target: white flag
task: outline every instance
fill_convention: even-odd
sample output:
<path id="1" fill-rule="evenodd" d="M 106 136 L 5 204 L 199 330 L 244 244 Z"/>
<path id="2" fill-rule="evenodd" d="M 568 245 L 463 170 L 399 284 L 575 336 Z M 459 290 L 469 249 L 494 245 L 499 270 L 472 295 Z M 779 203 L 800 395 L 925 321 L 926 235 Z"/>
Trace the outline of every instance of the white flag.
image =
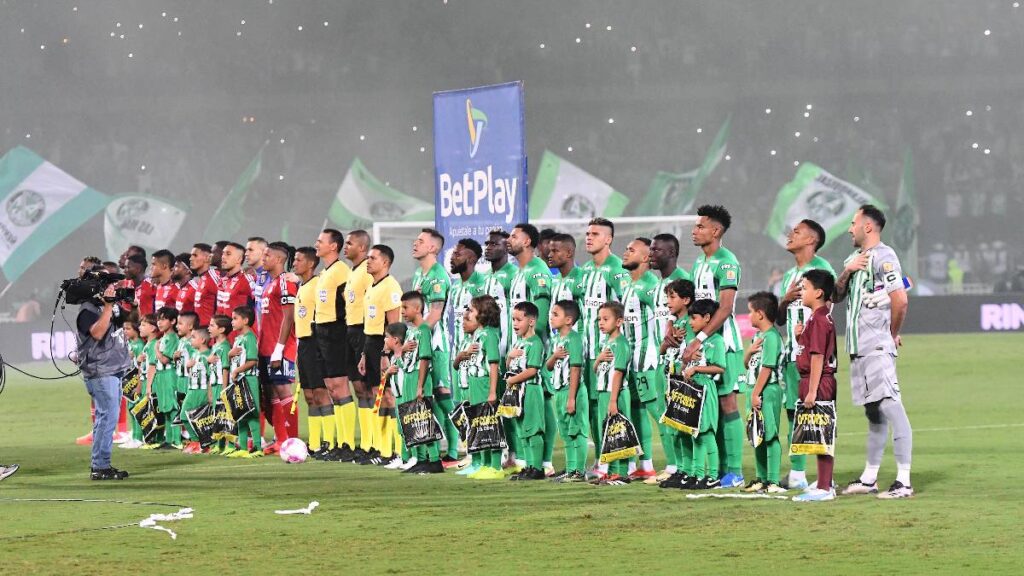
<path id="1" fill-rule="evenodd" d="M 148 253 L 169 247 L 173 241 L 187 215 L 185 210 L 167 200 L 155 197 L 142 195 L 126 195 L 115 198 L 109 203 L 105 212 L 104 226 L 107 252 L 110 259 L 115 260 L 129 245 L 138 245 L 146 248 Z"/>
<path id="2" fill-rule="evenodd" d="M 546 150 L 541 160 L 541 164 L 529 197 L 529 213 L 530 219 L 613 217 L 621 215 L 629 201 L 628 197 L 615 190 L 611 186 L 569 162 Z"/>
<path id="3" fill-rule="evenodd" d="M 328 213 L 329 220 L 343 230 L 363 229 L 369 230 L 375 221 L 397 221 L 434 220 L 434 205 L 392 188 L 370 173 L 360 159 L 355 158 L 336 194 Z"/>

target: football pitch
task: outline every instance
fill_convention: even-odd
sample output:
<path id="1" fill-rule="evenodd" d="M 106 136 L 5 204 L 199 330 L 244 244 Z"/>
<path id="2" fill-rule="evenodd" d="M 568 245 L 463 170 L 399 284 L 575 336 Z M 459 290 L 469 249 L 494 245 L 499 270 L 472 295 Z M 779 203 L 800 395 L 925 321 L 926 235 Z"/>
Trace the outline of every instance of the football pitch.
<path id="1" fill-rule="evenodd" d="M 375 467 L 321 462 L 287 465 L 274 456 L 252 462 L 205 455 L 115 449 L 114 465 L 132 473 L 126 481 L 93 482 L 88 479 L 89 449 L 72 442 L 88 428 L 88 397 L 80 379 L 40 382 L 8 371 L 8 386 L 0 398 L 0 463 L 19 463 L 22 470 L 0 484 L 0 565 L 5 573 L 109 574 L 112 570 L 125 573 L 366 573 L 417 574 L 448 573 L 583 573 L 587 572 L 780 574 L 803 573 L 871 574 L 890 573 L 1020 573 L 1024 564 L 1024 413 L 1020 396 L 1024 334 L 907 336 L 898 365 L 905 402 L 914 430 L 913 500 L 894 501 L 842 496 L 832 503 L 802 504 L 779 500 L 688 499 L 685 492 L 637 484 L 622 486 L 469 480 L 457 475 L 411 476 Z M 866 419 L 849 402 L 847 364 L 841 360 L 836 481 L 843 485 L 863 468 Z M 99 529 L 136 522 L 154 513 L 173 513 L 180 507 L 194 508 L 194 518 L 162 524 L 179 535 L 135 527 Z M 878 482 L 883 489 L 896 477 L 890 444 Z M 281 516 L 273 511 L 306 507 L 313 500 L 321 504 L 311 515 Z M 21 501 L 17 499 L 81 499 L 107 502 Z M 748 480 L 753 473 L 752 449 L 744 462 Z M 33 373 L 53 372 L 42 365 L 32 365 Z M 664 463 L 656 441 L 655 464 Z"/>

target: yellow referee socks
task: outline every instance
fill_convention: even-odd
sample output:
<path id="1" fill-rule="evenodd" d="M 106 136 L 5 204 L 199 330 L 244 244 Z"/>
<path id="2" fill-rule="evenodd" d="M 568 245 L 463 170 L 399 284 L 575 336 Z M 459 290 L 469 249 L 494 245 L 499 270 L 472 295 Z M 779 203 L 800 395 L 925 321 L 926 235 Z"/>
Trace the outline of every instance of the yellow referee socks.
<path id="1" fill-rule="evenodd" d="M 351 396 L 343 399 L 337 404 L 335 404 L 335 414 L 338 428 L 338 443 L 347 445 L 351 448 L 355 446 L 356 406 Z"/>
<path id="2" fill-rule="evenodd" d="M 377 421 L 381 436 L 380 449 L 382 458 L 387 459 L 392 458 L 394 454 L 393 447 L 394 443 L 393 438 L 394 427 L 390 424 L 392 419 L 388 416 L 377 416 L 373 419 Z"/>
<path id="3" fill-rule="evenodd" d="M 319 407 L 310 407 L 310 413 L 307 418 L 309 437 L 308 447 L 311 452 L 319 449 L 321 442 L 321 434 L 322 418 L 319 414 Z M 318 411 L 316 415 L 311 414 L 314 409 Z"/>
<path id="4" fill-rule="evenodd" d="M 336 436 L 336 422 L 334 406 L 329 404 L 325 406 L 320 406 L 321 422 L 321 426 L 323 433 L 323 440 L 329 449 L 333 449 L 337 447 L 335 440 Z"/>

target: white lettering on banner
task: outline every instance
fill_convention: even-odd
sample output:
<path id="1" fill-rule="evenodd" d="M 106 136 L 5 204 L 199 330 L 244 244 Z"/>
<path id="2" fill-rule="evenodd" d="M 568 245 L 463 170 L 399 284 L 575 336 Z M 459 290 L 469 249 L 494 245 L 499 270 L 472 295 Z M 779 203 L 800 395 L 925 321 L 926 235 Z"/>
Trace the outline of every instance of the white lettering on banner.
<path id="1" fill-rule="evenodd" d="M 515 216 L 513 212 L 518 191 L 518 178 L 493 178 L 493 165 L 488 165 L 486 170 L 477 170 L 463 174 L 461 179 L 456 180 L 448 173 L 439 174 L 440 204 L 442 217 L 459 216 L 471 216 L 485 213 L 496 214 L 503 214 L 506 223 L 513 223 Z"/>
<path id="2" fill-rule="evenodd" d="M 1013 303 L 1005 303 L 1003 304 L 983 304 L 981 307 L 981 327 L 983 331 L 1000 330 L 1019 330 L 1024 324 L 1024 309 L 1019 304 Z"/>
<path id="3" fill-rule="evenodd" d="M 33 332 L 31 335 L 31 350 L 33 360 L 40 360 L 53 358 L 62 359 L 66 359 L 70 353 L 77 349 L 77 340 L 74 332 L 68 331 L 61 331 L 59 332 L 54 332 L 52 341 L 50 332 Z"/>

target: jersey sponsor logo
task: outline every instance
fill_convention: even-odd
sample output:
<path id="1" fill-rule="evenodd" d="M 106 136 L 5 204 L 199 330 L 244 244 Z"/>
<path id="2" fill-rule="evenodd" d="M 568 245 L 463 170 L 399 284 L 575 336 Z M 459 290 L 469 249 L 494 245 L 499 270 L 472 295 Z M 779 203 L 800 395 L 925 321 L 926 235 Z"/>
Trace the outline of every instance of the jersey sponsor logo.
<path id="1" fill-rule="evenodd" d="M 354 291 L 349 290 L 347 293 L 348 298 L 347 299 L 349 303 L 354 303 L 355 301 L 355 295 Z"/>
<path id="2" fill-rule="evenodd" d="M 371 304 L 367 306 L 367 316 L 371 319 L 376 319 L 377 315 L 377 306 L 372 304 Z"/>
<path id="3" fill-rule="evenodd" d="M 325 304 L 328 300 L 328 293 L 326 289 L 322 289 L 318 291 L 318 297 L 320 302 Z"/>
<path id="4" fill-rule="evenodd" d="M 305 306 L 301 305 L 298 308 L 298 313 L 297 311 L 298 316 L 300 319 L 304 319 L 306 317 L 307 313 L 307 309 Z"/>

